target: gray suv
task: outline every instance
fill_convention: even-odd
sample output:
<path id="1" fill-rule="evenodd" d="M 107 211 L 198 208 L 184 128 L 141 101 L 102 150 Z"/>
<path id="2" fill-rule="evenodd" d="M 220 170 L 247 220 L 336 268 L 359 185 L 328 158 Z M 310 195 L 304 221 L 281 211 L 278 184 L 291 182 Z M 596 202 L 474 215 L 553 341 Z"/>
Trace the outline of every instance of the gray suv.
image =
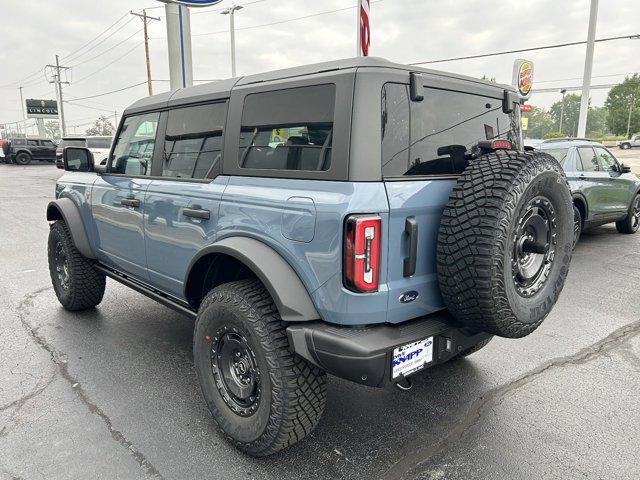
<path id="1" fill-rule="evenodd" d="M 549 154 L 523 152 L 518 96 L 510 87 L 445 73 L 413 68 L 373 58 L 360 58 L 306 66 L 201 85 L 142 99 L 124 111 L 106 166 L 97 165 L 88 149 L 68 146 L 63 151 L 64 174 L 47 209 L 49 266 L 55 293 L 65 309 L 76 311 L 95 307 L 102 301 L 107 276 L 195 320 L 193 347 L 195 365 L 205 401 L 222 432 L 238 448 L 254 456 L 269 455 L 302 439 L 318 423 L 326 402 L 326 373 L 372 387 L 411 386 L 410 376 L 426 368 L 468 355 L 487 344 L 493 334 L 515 339 L 532 333 L 550 312 L 562 290 L 572 255 L 572 202 L 561 165 Z"/>
<path id="2" fill-rule="evenodd" d="M 637 232 L 640 227 L 640 178 L 632 172 L 627 165 L 618 162 L 614 155 L 600 143 L 584 139 L 569 138 L 547 140 L 537 148 L 540 150 L 555 157 L 562 165 L 566 173 L 572 194 L 574 206 L 574 225 L 575 243 L 577 243 L 583 229 L 614 222 L 619 232 L 629 234 Z"/>

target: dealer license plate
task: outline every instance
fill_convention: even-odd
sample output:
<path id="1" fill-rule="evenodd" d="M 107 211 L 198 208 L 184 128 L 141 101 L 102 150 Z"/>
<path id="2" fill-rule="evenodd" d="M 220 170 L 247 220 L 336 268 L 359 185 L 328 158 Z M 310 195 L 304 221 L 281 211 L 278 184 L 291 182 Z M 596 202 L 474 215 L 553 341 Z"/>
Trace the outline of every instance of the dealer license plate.
<path id="1" fill-rule="evenodd" d="M 405 377 L 422 369 L 433 360 L 433 336 L 427 338 L 400 346 L 394 349 L 392 363 L 392 379 L 397 379 L 401 374 Z"/>

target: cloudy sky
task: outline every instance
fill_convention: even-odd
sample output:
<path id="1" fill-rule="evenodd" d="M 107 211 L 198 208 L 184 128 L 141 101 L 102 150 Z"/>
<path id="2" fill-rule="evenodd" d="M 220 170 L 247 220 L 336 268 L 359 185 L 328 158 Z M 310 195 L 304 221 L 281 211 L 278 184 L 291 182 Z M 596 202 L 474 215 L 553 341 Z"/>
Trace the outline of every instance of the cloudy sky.
<path id="1" fill-rule="evenodd" d="M 23 85 L 25 98 L 55 98 L 53 85 L 48 84 L 42 69 L 59 54 L 63 65 L 72 66 L 70 84 L 65 86 L 67 123 L 80 133 L 100 114 L 112 116 L 146 93 L 146 84 L 87 100 L 73 100 L 126 87 L 146 80 L 141 20 L 126 13 L 147 8 L 148 14 L 162 17 L 149 28 L 152 73 L 155 93 L 168 90 L 168 66 L 164 9 L 160 2 L 152 0 L 0 0 L 0 124 L 20 120 L 21 114 L 18 86 Z M 403 63 L 415 62 L 577 41 L 586 39 L 590 0 L 372 0 L 372 41 L 370 54 Z M 355 52 L 356 0 L 236 0 L 246 6 L 236 14 L 238 75 L 352 56 Z M 223 0 L 219 6 L 191 10 L 194 80 L 226 78 L 230 75 L 228 17 L 220 14 L 221 7 L 233 5 L 232 0 Z M 531 52 L 523 55 L 535 63 L 535 81 L 538 88 L 559 88 L 580 85 L 584 66 L 585 45 Z M 593 83 L 599 85 L 618 83 L 628 74 L 640 71 L 640 40 L 620 40 L 596 44 Z M 596 38 L 640 33 L 640 11 L 637 0 L 601 0 Z M 504 55 L 488 58 L 440 63 L 429 67 L 481 77 L 485 75 L 510 83 L 513 61 L 519 55 Z M 534 94 L 531 104 L 547 107 L 560 97 L 558 92 Z M 592 104 L 601 105 L 606 97 L 607 90 L 593 90 Z M 91 41 L 112 25 L 98 40 Z"/>

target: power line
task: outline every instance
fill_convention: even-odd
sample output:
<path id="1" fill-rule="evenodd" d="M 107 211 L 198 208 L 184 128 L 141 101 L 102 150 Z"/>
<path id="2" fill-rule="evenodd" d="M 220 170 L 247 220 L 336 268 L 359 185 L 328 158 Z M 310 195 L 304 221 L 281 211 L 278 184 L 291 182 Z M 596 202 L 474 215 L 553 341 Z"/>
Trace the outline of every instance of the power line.
<path id="1" fill-rule="evenodd" d="M 83 100 L 95 98 L 108 95 L 126 90 L 142 85 L 146 84 L 148 82 L 144 81 L 139 83 L 134 84 L 115 90 L 98 94 L 93 95 L 84 97 L 74 97 L 73 99 L 74 101 L 79 100 Z"/>
<path id="2" fill-rule="evenodd" d="M 554 87 L 552 88 L 545 88 L 539 89 L 533 88 L 532 93 L 559 93 L 559 87 Z M 617 84 L 603 84 L 599 85 L 592 85 L 590 89 L 608 89 L 617 86 Z M 582 86 L 573 86 L 569 87 L 564 87 L 562 88 L 568 91 L 578 91 L 582 90 Z"/>
<path id="3" fill-rule="evenodd" d="M 91 106 L 77 103 L 73 102 L 74 101 L 65 100 L 64 103 L 75 106 L 77 106 L 89 109 L 100 111 L 104 111 L 113 113 L 113 109 L 105 109 Z"/>
<path id="4" fill-rule="evenodd" d="M 439 63 L 454 61 L 473 59 L 510 54 L 526 52 L 547 49 L 551 49 L 586 44 L 588 41 L 579 41 L 577 42 L 573 42 L 543 46 L 519 49 L 497 52 L 450 58 L 409 63 L 408 65 L 419 65 Z M 625 39 L 640 39 L 640 34 L 635 34 L 633 35 L 629 35 L 596 39 L 595 42 L 602 42 Z"/>
<path id="5" fill-rule="evenodd" d="M 545 83 L 550 83 L 564 81 L 580 81 L 584 79 L 581 77 L 572 77 L 574 78 L 569 78 L 550 80 L 536 80 L 535 82 L 536 84 Z M 607 78 L 621 76 L 628 76 L 633 75 L 638 73 L 636 72 L 630 72 L 628 73 L 624 73 L 605 75 L 593 76 L 590 78 Z"/>
<path id="6" fill-rule="evenodd" d="M 144 42 L 141 42 L 126 53 L 120 57 L 116 59 L 111 62 L 104 65 L 100 68 L 85 76 L 75 81 L 74 84 L 77 84 L 89 78 L 112 65 L 113 64 L 121 60 L 135 51 L 139 46 L 143 45 Z"/>
<path id="7" fill-rule="evenodd" d="M 76 67 L 94 60 L 99 57 L 109 52 L 118 47 L 129 40 L 135 36 L 143 30 L 143 28 L 141 28 L 128 37 L 98 54 L 95 55 L 78 63 L 71 65 L 72 67 Z"/>
<path id="8" fill-rule="evenodd" d="M 128 12 L 127 12 L 110 25 L 96 36 L 80 47 L 76 49 L 72 52 L 61 58 L 64 60 L 68 60 L 81 50 L 95 41 L 110 30 L 119 23 L 123 19 L 127 16 Z M 114 31 L 107 37 L 102 40 L 103 41 L 105 40 L 122 28 L 121 26 L 119 29 Z M 75 57 L 81 57 L 85 52 Z M 123 28 L 126 24 L 130 22 L 126 22 L 123 26 Z M 131 19 L 128 20 L 131 21 Z"/>

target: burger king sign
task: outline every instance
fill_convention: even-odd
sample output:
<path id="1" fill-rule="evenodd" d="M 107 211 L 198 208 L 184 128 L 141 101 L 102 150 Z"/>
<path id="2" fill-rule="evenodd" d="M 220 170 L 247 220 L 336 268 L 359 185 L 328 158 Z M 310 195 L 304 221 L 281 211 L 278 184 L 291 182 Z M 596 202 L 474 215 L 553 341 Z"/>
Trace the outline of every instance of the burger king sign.
<path id="1" fill-rule="evenodd" d="M 521 98 L 525 100 L 530 98 L 532 91 L 534 67 L 533 62 L 523 59 L 519 59 L 514 62 L 513 75 L 513 84 Z"/>

